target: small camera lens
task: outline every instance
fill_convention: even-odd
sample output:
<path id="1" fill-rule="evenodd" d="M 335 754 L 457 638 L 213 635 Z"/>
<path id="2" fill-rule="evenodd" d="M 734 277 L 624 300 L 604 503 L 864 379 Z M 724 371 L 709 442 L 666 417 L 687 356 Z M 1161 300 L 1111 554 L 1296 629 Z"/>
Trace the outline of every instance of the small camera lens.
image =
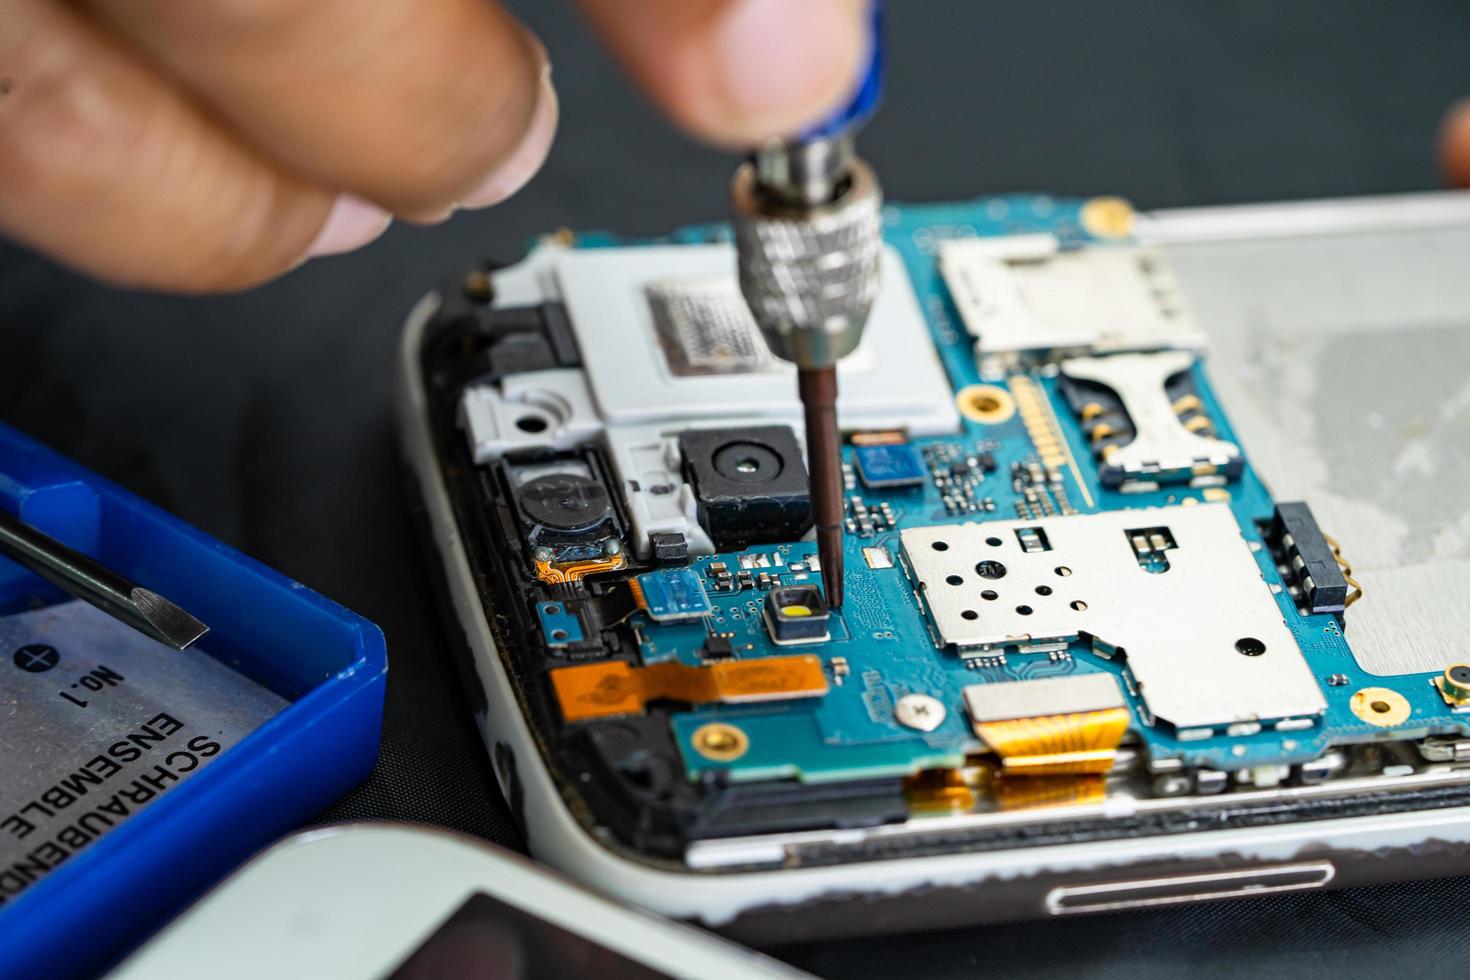
<path id="1" fill-rule="evenodd" d="M 767 447 L 755 442 L 741 441 L 727 444 L 716 451 L 713 458 L 714 467 L 725 478 L 736 482 L 755 484 L 771 482 L 781 474 L 783 466 L 780 456 Z"/>

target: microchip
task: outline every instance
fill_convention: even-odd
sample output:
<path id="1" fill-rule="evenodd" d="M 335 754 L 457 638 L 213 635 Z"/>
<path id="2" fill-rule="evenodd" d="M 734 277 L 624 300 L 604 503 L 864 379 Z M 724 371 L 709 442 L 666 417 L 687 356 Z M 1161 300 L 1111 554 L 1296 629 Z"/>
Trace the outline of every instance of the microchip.
<path id="1" fill-rule="evenodd" d="M 905 443 L 892 445 L 860 446 L 853 448 L 860 477 L 865 486 L 876 489 L 911 486 L 923 483 L 926 476 L 926 470 L 921 456 L 912 445 Z"/>
<path id="2" fill-rule="evenodd" d="M 659 570 L 638 576 L 636 580 L 643 596 L 643 605 L 651 619 L 657 622 L 673 622 L 702 619 L 713 611 L 697 572 L 687 567 Z"/>

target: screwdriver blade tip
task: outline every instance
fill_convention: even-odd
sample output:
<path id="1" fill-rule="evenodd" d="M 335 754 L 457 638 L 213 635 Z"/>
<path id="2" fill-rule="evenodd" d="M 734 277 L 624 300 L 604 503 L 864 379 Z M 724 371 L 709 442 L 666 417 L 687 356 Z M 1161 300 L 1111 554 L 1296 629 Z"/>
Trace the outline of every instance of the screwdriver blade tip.
<path id="1" fill-rule="evenodd" d="M 152 591 L 141 587 L 135 587 L 129 595 L 139 616 L 150 626 L 149 631 L 154 638 L 180 651 L 186 649 L 209 632 L 209 627 L 174 603 Z"/>

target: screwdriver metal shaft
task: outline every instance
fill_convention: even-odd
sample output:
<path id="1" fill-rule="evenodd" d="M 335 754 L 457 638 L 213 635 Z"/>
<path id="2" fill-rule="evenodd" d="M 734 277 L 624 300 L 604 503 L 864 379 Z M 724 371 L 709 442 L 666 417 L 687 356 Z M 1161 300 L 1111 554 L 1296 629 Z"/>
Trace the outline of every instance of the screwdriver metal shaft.
<path id="1" fill-rule="evenodd" d="M 800 399 L 803 404 L 816 539 L 825 595 L 829 608 L 839 608 L 843 602 L 843 522 L 844 512 L 840 447 L 836 413 L 837 380 L 835 367 L 798 369 Z"/>
<path id="2" fill-rule="evenodd" d="M 855 157 L 850 136 L 768 147 L 738 171 L 732 186 L 741 289 L 771 351 L 796 365 L 805 422 L 812 505 L 825 596 L 829 607 L 839 608 L 843 600 L 843 516 L 841 449 L 836 415 L 837 363 L 858 345 L 878 288 L 882 245 L 880 189 L 870 169 Z"/>
<path id="3" fill-rule="evenodd" d="M 185 649 L 208 632 L 208 627 L 180 607 L 156 593 L 138 586 L 95 560 L 65 545 L 6 512 L 0 510 L 0 552 L 34 573 L 152 638 L 179 650 Z"/>
<path id="4" fill-rule="evenodd" d="M 865 69 L 849 101 L 830 117 L 790 139 L 769 141 L 755 149 L 749 162 L 737 170 L 731 186 L 740 287 L 755 322 L 773 354 L 797 366 L 805 422 L 811 498 L 826 604 L 835 609 L 843 603 L 843 527 L 844 507 L 840 440 L 836 415 L 837 385 L 836 364 L 858 346 L 879 286 L 883 242 L 880 186 L 871 169 L 856 156 L 854 133 L 875 109 L 882 83 L 881 3 L 869 0 L 871 40 Z"/>

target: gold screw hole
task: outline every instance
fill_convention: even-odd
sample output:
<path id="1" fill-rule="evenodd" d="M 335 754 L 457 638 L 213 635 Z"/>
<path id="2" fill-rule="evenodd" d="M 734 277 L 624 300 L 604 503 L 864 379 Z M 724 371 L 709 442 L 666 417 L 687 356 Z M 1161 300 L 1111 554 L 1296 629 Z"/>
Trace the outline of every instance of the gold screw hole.
<path id="1" fill-rule="evenodd" d="M 979 413 L 991 414 L 1002 410 L 1002 404 L 999 399 L 989 392 L 981 392 L 971 395 L 970 404 L 973 410 Z"/>
<path id="2" fill-rule="evenodd" d="M 1002 388 L 991 385 L 980 384 L 965 387 L 956 395 L 956 402 L 961 414 L 969 420 L 985 424 L 996 424 L 1007 421 L 1016 413 L 1016 403 L 1011 393 Z"/>
<path id="3" fill-rule="evenodd" d="M 1391 689 L 1379 687 L 1363 688 L 1355 693 L 1349 703 L 1354 714 L 1361 720 L 1379 727 L 1393 727 L 1406 723 L 1412 714 L 1411 706 L 1401 693 Z"/>
<path id="4" fill-rule="evenodd" d="M 705 757 L 715 761 L 732 761 L 744 755 L 749 747 L 749 738 L 743 730 L 733 725 L 722 723 L 712 723 L 702 726 L 693 733 L 691 741 L 695 750 Z"/>

